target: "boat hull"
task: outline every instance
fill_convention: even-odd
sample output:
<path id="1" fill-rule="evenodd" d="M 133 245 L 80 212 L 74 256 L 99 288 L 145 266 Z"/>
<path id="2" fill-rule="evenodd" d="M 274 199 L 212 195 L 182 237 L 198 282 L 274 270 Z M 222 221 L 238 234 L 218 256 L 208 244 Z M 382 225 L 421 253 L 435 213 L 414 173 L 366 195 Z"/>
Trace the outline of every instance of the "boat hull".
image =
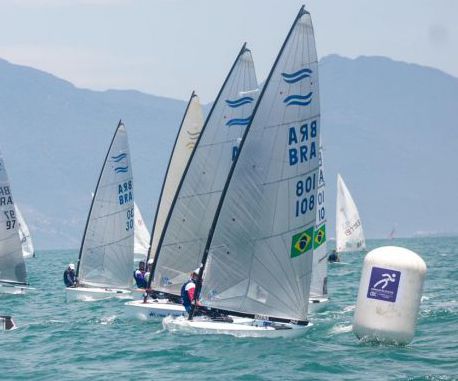
<path id="1" fill-rule="evenodd" d="M 174 317 L 170 316 L 163 319 L 163 327 L 171 332 L 175 332 L 193 334 L 218 334 L 229 335 L 239 337 L 261 337 L 280 338 L 278 337 L 288 338 L 297 337 L 304 334 L 312 324 L 310 323 L 306 326 L 302 326 L 289 323 L 275 323 L 247 318 L 241 318 L 233 317 L 233 323 L 227 322 L 212 321 L 211 319 L 203 317 L 196 317 L 191 321 L 184 317 Z"/>
<path id="2" fill-rule="evenodd" d="M 155 320 L 159 320 L 165 317 L 170 316 L 178 317 L 179 316 L 184 316 L 186 312 L 183 306 L 180 304 L 173 303 L 168 301 L 168 299 L 156 299 L 152 300 L 150 298 L 145 304 L 142 300 L 138 300 L 132 301 L 125 303 L 126 308 L 129 315 L 136 317 L 142 320 L 147 320 L 151 319 Z"/>
<path id="3" fill-rule="evenodd" d="M 20 295 L 23 295 L 27 293 L 27 290 L 31 289 L 30 287 L 24 286 L 8 285 L 0 284 L 0 294 Z"/>
<path id="4" fill-rule="evenodd" d="M 322 311 L 327 307 L 329 303 L 329 299 L 325 297 L 312 297 L 312 295 L 309 299 L 308 312 L 311 313 L 317 313 Z"/>
<path id="5" fill-rule="evenodd" d="M 80 301 L 93 301 L 109 299 L 113 298 L 126 299 L 132 298 L 131 291 L 123 289 L 97 288 L 81 287 L 70 287 L 66 289 L 66 298 L 67 302 Z"/>

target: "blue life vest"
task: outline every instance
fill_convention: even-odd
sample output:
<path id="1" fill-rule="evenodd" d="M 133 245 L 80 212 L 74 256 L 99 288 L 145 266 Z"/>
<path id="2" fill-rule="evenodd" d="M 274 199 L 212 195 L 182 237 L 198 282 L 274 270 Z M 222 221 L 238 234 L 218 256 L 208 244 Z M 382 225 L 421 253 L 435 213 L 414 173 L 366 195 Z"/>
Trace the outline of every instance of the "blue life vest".
<path id="1" fill-rule="evenodd" d="M 139 271 L 138 276 L 137 273 L 138 270 L 137 270 L 133 272 L 134 280 L 135 278 L 137 288 L 146 288 L 147 286 L 147 282 L 143 274 Z"/>
<path id="2" fill-rule="evenodd" d="M 75 283 L 75 275 L 74 271 L 68 270 L 69 269 L 65 270 L 63 277 L 66 287 L 72 287 Z"/>
<path id="3" fill-rule="evenodd" d="M 189 298 L 188 293 L 186 290 L 186 286 L 191 283 L 196 283 L 192 280 L 188 280 L 187 282 L 182 285 L 181 289 L 181 293 L 182 303 L 186 310 L 190 309 L 192 305 L 192 301 Z"/>

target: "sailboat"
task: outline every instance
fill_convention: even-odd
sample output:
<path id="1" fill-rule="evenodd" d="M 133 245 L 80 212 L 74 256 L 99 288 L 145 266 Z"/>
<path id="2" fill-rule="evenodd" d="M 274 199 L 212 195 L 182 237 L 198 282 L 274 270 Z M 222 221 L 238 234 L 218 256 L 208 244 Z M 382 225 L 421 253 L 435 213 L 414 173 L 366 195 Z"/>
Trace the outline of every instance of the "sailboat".
<path id="1" fill-rule="evenodd" d="M 328 259 L 327 250 L 325 199 L 325 184 L 323 160 L 323 149 L 320 147 L 319 158 L 319 170 L 318 185 L 316 201 L 317 204 L 315 233 L 313 244 L 313 266 L 311 283 L 310 287 L 309 308 L 310 313 L 318 312 L 324 309 L 329 301 L 327 287 L 327 273 Z"/>
<path id="2" fill-rule="evenodd" d="M 22 244 L 22 252 L 24 258 L 28 258 L 35 257 L 35 252 L 33 244 L 31 235 L 28 227 L 18 206 L 15 204 L 15 210 L 17 219 L 19 236 Z"/>
<path id="3" fill-rule="evenodd" d="M 337 174 L 337 191 L 336 214 L 336 249 L 337 253 L 364 251 L 366 247 L 363 229 L 359 214 L 355 203 L 340 174 Z"/>
<path id="4" fill-rule="evenodd" d="M 313 256 L 313 238 L 316 234 L 316 203 L 319 169 L 320 126 L 318 64 L 310 14 L 302 6 L 296 18 L 267 79 L 244 135 L 221 196 L 203 252 L 200 280 L 197 284 L 195 297 L 203 305 L 193 309 L 188 317 L 166 317 L 163 321 L 164 327 L 172 331 L 227 334 L 239 336 L 294 336 L 302 333 L 311 325 L 307 319 Z"/>
<path id="5" fill-rule="evenodd" d="M 134 260 L 139 261 L 144 260 L 145 262 L 148 252 L 150 239 L 150 235 L 148 231 L 139 208 L 135 202 L 134 203 L 134 256 Z"/>
<path id="6" fill-rule="evenodd" d="M 188 279 L 190 272 L 200 265 L 207 236 L 232 163 L 237 156 L 240 140 L 250 119 L 259 91 L 251 51 L 244 45 L 238 54 L 224 82 L 208 116 L 189 159 L 185 161 L 178 156 L 175 161 L 177 167 L 185 167 L 163 224 L 161 235 L 154 233 L 154 237 L 159 237 L 157 243 L 153 240 L 151 254 L 155 252 L 150 287 L 154 291 L 153 298 L 147 300 L 147 303 L 139 302 L 128 303 L 131 308 L 137 307 L 137 316 L 155 318 L 170 315 L 183 315 L 185 311 L 180 299 L 181 286 Z M 171 160 L 175 159 L 174 151 Z"/>
<path id="7" fill-rule="evenodd" d="M 79 282 L 77 287 L 70 287 L 66 288 L 67 301 L 78 300 L 97 300 L 115 297 L 128 297 L 131 292 L 133 263 L 134 231 L 134 205 L 132 169 L 126 128 L 123 123 L 119 122 L 105 158 L 103 165 L 92 200 L 79 254 L 76 276 Z"/>
<path id="8" fill-rule="evenodd" d="M 0 152 L 0 293 L 15 294 L 24 294 L 28 288 L 27 285 L 27 275 L 26 268 L 22 251 L 22 246 L 18 230 L 18 222 L 10 185 L 2 154 Z"/>

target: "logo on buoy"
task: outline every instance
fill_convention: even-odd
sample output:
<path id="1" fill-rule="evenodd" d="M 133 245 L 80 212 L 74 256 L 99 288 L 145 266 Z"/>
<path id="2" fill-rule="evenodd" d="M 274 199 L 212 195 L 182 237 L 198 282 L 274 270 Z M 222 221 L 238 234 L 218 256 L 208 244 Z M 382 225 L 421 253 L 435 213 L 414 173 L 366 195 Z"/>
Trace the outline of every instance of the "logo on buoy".
<path id="1" fill-rule="evenodd" d="M 367 295 L 368 298 L 380 300 L 394 303 L 396 300 L 397 294 L 401 273 L 402 272 L 390 269 L 374 267 L 372 269 Z"/>

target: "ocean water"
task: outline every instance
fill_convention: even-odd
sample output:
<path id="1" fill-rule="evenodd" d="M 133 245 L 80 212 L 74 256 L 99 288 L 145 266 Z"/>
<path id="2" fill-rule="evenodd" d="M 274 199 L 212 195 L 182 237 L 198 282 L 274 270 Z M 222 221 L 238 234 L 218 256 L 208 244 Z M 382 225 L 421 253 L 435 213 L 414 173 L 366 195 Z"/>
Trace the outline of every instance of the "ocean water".
<path id="1" fill-rule="evenodd" d="M 315 325 L 301 337 L 294 339 L 238 338 L 220 335 L 194 335 L 172 334 L 163 330 L 160 322 L 146 322 L 130 318 L 125 314 L 122 300 L 66 303 L 62 275 L 66 265 L 77 258 L 77 251 L 56 251 L 38 252 L 38 258 L 27 260 L 30 283 L 37 290 L 25 296 L 0 296 L 0 313 L 13 315 L 19 329 L 8 332 L 0 332 L 0 380 L 257 380 L 458 380 L 458 238 L 427 238 L 421 239 L 396 239 L 392 241 L 368 241 L 369 249 L 389 244 L 406 247 L 420 254 L 428 265 L 428 270 L 415 340 L 405 347 L 361 343 L 350 331 L 359 282 L 363 256 L 352 254 L 344 257 L 345 264 L 331 265 L 329 269 L 329 289 L 332 300 L 326 311 L 310 317 Z"/>

